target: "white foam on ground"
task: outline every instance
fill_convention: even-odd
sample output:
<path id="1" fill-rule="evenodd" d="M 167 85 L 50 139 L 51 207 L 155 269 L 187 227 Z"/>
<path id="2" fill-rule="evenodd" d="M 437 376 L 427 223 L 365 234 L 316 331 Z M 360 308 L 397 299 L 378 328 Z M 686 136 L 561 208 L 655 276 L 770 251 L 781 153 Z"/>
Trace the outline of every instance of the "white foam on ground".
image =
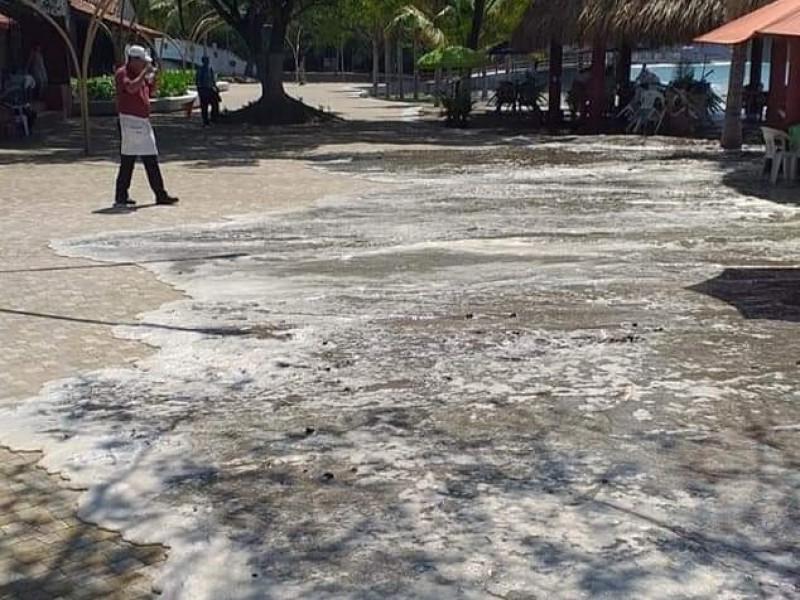
<path id="1" fill-rule="evenodd" d="M 382 174 L 396 185 L 355 198 L 337 197 L 295 214 L 160 231 L 110 234 L 55 243 L 61 254 L 117 261 L 144 261 L 164 281 L 190 296 L 142 317 L 140 326 L 119 328 L 116 333 L 152 344 L 157 352 L 128 369 L 107 369 L 52 384 L 38 397 L 0 415 L 0 440 L 16 447 L 45 449 L 44 465 L 87 487 L 80 514 L 141 541 L 169 543 L 172 551 L 158 582 L 167 598 L 481 598 L 542 590 L 561 598 L 747 597 L 757 588 L 778 596 L 791 588 L 797 556 L 761 543 L 791 537 L 796 524 L 778 509 L 797 487 L 778 450 L 736 436 L 738 423 L 770 404 L 781 422 L 769 424 L 776 433 L 792 433 L 798 417 L 782 398 L 799 383 L 796 371 L 772 362 L 766 374 L 746 368 L 771 350 L 778 325 L 742 320 L 720 301 L 685 288 L 717 276 L 731 255 L 791 262 L 797 244 L 771 242 L 772 231 L 791 232 L 796 210 L 725 191 L 715 168 L 696 163 L 627 167 L 617 164 L 561 167 L 473 166 L 453 174 Z M 735 460 L 743 461 L 728 479 L 704 480 L 704 462 Z M 768 463 L 771 485 L 746 473 Z M 753 516 L 754 497 L 771 510 Z"/>

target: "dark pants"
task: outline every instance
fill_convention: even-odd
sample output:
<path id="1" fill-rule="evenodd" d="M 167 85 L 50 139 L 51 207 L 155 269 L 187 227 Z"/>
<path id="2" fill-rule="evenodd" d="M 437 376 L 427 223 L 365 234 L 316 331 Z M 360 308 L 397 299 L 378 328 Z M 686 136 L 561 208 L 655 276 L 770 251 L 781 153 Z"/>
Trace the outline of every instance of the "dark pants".
<path id="1" fill-rule="evenodd" d="M 202 120 L 204 125 L 209 125 L 212 120 L 216 120 L 219 110 L 219 104 L 216 90 L 212 88 L 199 88 L 198 93 L 201 111 Z M 209 107 L 211 110 L 211 114 L 209 119 Z"/>
<path id="2" fill-rule="evenodd" d="M 116 200 L 121 201 L 128 198 L 128 192 L 131 182 L 137 156 L 127 155 L 121 155 L 121 159 L 120 166 L 116 182 Z M 157 200 L 167 196 L 158 161 L 158 157 L 154 154 L 149 156 L 141 156 L 146 172 L 149 184 Z"/>

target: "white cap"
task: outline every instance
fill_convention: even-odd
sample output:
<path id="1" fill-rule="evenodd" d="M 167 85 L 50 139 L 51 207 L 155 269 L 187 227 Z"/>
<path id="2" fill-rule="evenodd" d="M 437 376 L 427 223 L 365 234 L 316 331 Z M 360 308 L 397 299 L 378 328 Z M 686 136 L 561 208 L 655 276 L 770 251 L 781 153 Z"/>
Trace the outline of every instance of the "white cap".
<path id="1" fill-rule="evenodd" d="M 144 47 L 139 45 L 133 45 L 128 48 L 127 55 L 128 59 L 135 58 L 144 60 L 148 62 L 152 62 L 152 59 L 149 55 Z"/>

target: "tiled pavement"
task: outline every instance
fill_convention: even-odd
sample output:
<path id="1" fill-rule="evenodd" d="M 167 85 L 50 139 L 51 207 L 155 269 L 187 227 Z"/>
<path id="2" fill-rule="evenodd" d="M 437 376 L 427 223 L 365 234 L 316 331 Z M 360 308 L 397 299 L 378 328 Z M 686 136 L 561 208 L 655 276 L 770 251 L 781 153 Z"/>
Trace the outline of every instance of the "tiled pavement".
<path id="1" fill-rule="evenodd" d="M 106 139 L 94 160 L 84 160 L 73 153 L 48 155 L 48 148 L 0 151 L 0 400 L 0 404 L 16 403 L 36 394 L 44 383 L 79 372 L 134 361 L 149 350 L 138 344 L 112 337 L 110 325 L 135 322 L 136 315 L 182 297 L 135 265 L 107 267 L 90 261 L 62 258 L 47 247 L 50 240 L 120 230 L 142 229 L 218 220 L 229 215 L 291 210 L 323 196 L 355 189 L 354 180 L 321 173 L 292 158 L 296 146 L 284 151 L 274 133 L 251 137 L 252 154 L 214 156 L 213 149 L 226 141 L 223 129 L 210 133 L 208 156 L 165 156 L 162 167 L 171 190 L 184 198 L 180 205 L 123 215 L 96 213 L 107 205 L 116 168 Z M 0 445 L 0 600 L 108 598 L 146 598 L 157 594 L 150 571 L 168 556 L 166 547 L 138 546 L 124 541 L 119 534 L 82 522 L 75 517 L 79 492 L 67 489 L 68 483 L 38 467 L 39 454 L 14 452 Z M 381 110 L 379 102 L 354 99 L 350 93 L 335 86 L 306 86 L 302 91 L 314 102 L 327 104 L 344 117 L 358 102 L 370 102 L 370 118 L 379 118 L 407 108 Z M 195 139 L 204 135 L 193 121 L 172 123 L 172 133 L 185 131 L 186 142 L 196 148 Z M 140 166 L 134 178 L 133 197 L 148 201 Z M 232 89 L 234 103 L 244 103 L 257 89 Z M 312 150 L 315 144 L 303 142 L 303 148 Z"/>
<path id="2" fill-rule="evenodd" d="M 74 516 L 78 493 L 67 488 L 35 464 L 41 456 L 37 453 L 14 453 L 0 447 L 0 598 L 11 600 L 52 600 L 56 598 L 86 599 L 105 598 L 128 600 L 151 598 L 154 594 L 147 568 L 165 559 L 167 550 L 161 545 L 139 546 L 123 541 L 119 534 L 83 523 Z"/>
<path id="3" fill-rule="evenodd" d="M 135 322 L 136 315 L 181 297 L 136 266 L 105 267 L 92 262 L 59 257 L 47 247 L 50 240 L 124 229 L 141 229 L 217 220 L 235 214 L 291 210 L 320 197 L 354 189 L 354 181 L 321 173 L 290 157 L 296 147 L 284 151 L 272 132 L 253 140 L 252 155 L 215 156 L 212 149 L 225 142 L 225 131 L 212 132 L 207 155 L 165 156 L 163 167 L 170 189 L 185 199 L 179 206 L 120 215 L 95 213 L 107 205 L 116 165 L 107 158 L 109 143 L 95 134 L 101 148 L 95 160 L 82 160 L 73 153 L 48 155 L 49 148 L 31 149 L 29 157 L 13 147 L 8 155 L 0 148 L 0 391 L 0 403 L 14 403 L 36 394 L 44 383 L 85 370 L 133 361 L 148 351 L 139 344 L 113 338 L 110 325 Z M 166 558 L 166 549 L 159 546 L 136 546 L 121 539 L 120 535 L 77 520 L 75 509 L 80 492 L 67 490 L 65 482 L 36 466 L 39 454 L 14 452 L 0 446 L 0 599 L 11 600 L 150 597 L 154 594 L 148 568 Z M 345 116 L 360 101 L 336 86 L 306 86 L 303 90 L 312 103 L 324 103 Z M 194 138 L 204 135 L 194 121 L 176 123 L 173 132 L 185 129 L 187 143 L 195 147 Z M 242 87 L 229 93 L 234 104 L 244 104 L 258 89 Z M 135 175 L 134 196 L 146 202 L 148 195 L 140 169 Z M 393 109 L 381 112 L 380 103 L 370 103 L 370 119 L 391 115 Z M 303 148 L 313 149 L 315 143 L 303 141 Z"/>

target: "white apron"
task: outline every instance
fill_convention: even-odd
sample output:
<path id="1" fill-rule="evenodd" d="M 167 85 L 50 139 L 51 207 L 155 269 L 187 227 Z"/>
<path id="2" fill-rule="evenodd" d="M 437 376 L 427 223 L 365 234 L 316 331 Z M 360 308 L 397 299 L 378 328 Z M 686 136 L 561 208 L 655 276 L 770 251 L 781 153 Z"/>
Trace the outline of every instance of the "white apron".
<path id="1" fill-rule="evenodd" d="M 147 156 L 158 155 L 154 131 L 148 119 L 125 114 L 119 116 L 121 132 L 121 154 L 129 156 Z"/>

